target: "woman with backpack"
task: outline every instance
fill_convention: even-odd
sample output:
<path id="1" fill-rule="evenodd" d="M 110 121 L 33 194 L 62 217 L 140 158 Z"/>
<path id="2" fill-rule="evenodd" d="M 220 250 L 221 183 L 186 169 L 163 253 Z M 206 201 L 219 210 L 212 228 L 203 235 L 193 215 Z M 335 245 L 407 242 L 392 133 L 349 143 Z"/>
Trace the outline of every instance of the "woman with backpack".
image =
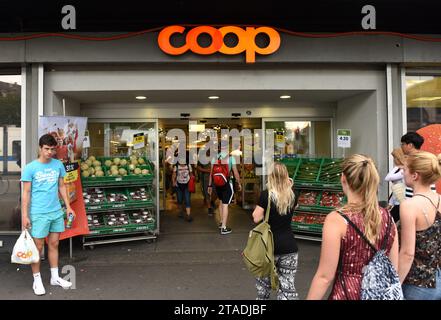
<path id="1" fill-rule="evenodd" d="M 228 207 L 232 200 L 234 193 L 233 186 L 231 180 L 231 173 L 233 174 L 239 185 L 238 191 L 241 191 L 240 178 L 234 157 L 230 157 L 228 153 L 220 147 L 218 157 L 213 159 L 212 162 L 209 179 L 208 190 L 209 195 L 211 196 L 213 191 L 213 187 L 215 188 L 217 196 L 219 200 L 219 206 L 220 222 L 218 226 L 221 235 L 226 235 L 231 233 L 233 231 L 227 226 L 228 216 Z"/>
<path id="2" fill-rule="evenodd" d="M 173 171 L 172 181 L 177 193 L 177 201 L 179 205 L 182 205 L 185 199 L 185 209 L 186 215 L 185 217 L 186 221 L 191 222 L 193 219 L 191 215 L 191 199 L 189 189 L 189 184 L 190 178 L 193 174 L 192 166 L 188 164 L 188 157 L 187 155 L 186 160 L 182 161 L 183 160 L 179 159 L 177 164 L 174 166 Z M 184 209 L 179 213 L 179 217 L 184 217 Z"/>
<path id="3" fill-rule="evenodd" d="M 413 197 L 401 203 L 400 208 L 401 233 L 399 259 L 399 275 L 403 285 L 404 298 L 408 300 L 441 300 L 441 196 L 431 190 L 431 185 L 441 178 L 441 154 L 437 156 L 425 151 L 419 151 L 408 156 L 404 169 L 404 177 L 406 185 L 414 190 Z"/>
<path id="4" fill-rule="evenodd" d="M 386 209 L 381 208 L 378 203 L 377 192 L 380 179 L 374 163 L 372 159 L 363 155 L 356 154 L 344 160 L 342 167 L 341 183 L 344 192 L 347 197 L 347 204 L 341 208 L 328 214 L 323 227 L 321 256 L 318 268 L 312 282 L 307 298 L 309 300 L 318 300 L 324 297 L 329 287 L 333 283 L 330 300 L 360 300 L 364 267 L 369 263 L 379 248 L 384 249 L 386 254 L 393 266 L 390 265 L 396 278 L 399 291 L 402 295 L 396 271 L 398 267 L 398 240 L 396 228 L 392 218 Z M 357 231 L 361 231 L 361 236 Z"/>
<path id="5" fill-rule="evenodd" d="M 275 161 L 268 177 L 267 189 L 261 193 L 259 202 L 256 207 L 252 215 L 255 223 L 260 223 L 264 219 L 268 204 L 270 209 L 268 222 L 271 228 L 273 234 L 274 250 L 274 261 L 279 281 L 279 288 L 277 294 L 277 300 L 298 300 L 298 295 L 295 286 L 295 277 L 297 269 L 298 259 L 298 248 L 291 227 L 291 222 L 297 202 L 297 198 L 293 191 L 293 181 L 289 177 L 287 169 L 285 165 Z M 271 281 L 270 277 L 256 278 L 257 300 L 268 300 L 271 292 Z"/>

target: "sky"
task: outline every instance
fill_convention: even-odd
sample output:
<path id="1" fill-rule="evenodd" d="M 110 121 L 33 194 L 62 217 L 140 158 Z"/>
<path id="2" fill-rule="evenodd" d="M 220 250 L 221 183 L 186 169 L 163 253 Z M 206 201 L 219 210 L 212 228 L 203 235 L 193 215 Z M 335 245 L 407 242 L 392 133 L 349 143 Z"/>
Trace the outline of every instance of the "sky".
<path id="1" fill-rule="evenodd" d="M 19 85 L 21 85 L 22 79 L 21 75 L 0 75 L 0 81 L 5 82 L 12 83 L 16 82 Z"/>

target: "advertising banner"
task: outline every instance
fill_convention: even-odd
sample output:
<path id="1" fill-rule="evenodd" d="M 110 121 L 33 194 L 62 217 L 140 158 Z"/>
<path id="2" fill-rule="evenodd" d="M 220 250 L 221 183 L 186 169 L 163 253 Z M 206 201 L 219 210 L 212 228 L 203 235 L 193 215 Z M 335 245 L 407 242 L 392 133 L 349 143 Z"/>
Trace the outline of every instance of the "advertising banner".
<path id="1" fill-rule="evenodd" d="M 56 158 L 65 163 L 70 162 L 72 163 L 81 158 L 84 138 L 87 124 L 87 119 L 86 117 L 40 116 L 39 137 L 45 134 L 51 134 L 58 141 Z"/>
<path id="2" fill-rule="evenodd" d="M 40 116 L 39 137 L 45 134 L 51 134 L 57 140 L 57 152 L 54 158 L 62 161 L 66 169 L 66 175 L 64 179 L 71 207 L 76 212 L 76 217 L 70 229 L 66 229 L 60 236 L 60 240 L 83 234 L 88 234 L 89 232 L 81 184 L 79 162 L 81 158 L 87 122 L 87 117 Z"/>
<path id="3" fill-rule="evenodd" d="M 427 151 L 437 155 L 441 153 L 441 124 L 432 124 L 417 130 L 417 133 L 424 137 L 424 142 L 421 148 L 421 150 Z M 441 179 L 437 182 L 436 187 L 437 193 L 441 194 Z"/>

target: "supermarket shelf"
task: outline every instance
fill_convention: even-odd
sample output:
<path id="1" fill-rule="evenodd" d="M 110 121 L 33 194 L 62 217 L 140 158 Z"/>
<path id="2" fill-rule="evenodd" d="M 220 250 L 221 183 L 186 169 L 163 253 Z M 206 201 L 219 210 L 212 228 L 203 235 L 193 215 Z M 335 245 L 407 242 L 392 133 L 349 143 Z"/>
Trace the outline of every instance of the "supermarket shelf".
<path id="1" fill-rule="evenodd" d="M 94 228 L 90 228 L 90 232 L 89 235 L 111 235 L 124 233 L 125 234 L 133 232 L 138 232 L 153 231 L 157 228 L 156 227 L 155 223 L 152 223 L 148 224 L 133 224 L 118 226 L 111 227 L 109 226 L 105 226 Z"/>
<path id="2" fill-rule="evenodd" d="M 341 184 L 331 184 L 315 183 L 317 182 L 312 183 L 308 183 L 304 182 L 294 181 L 294 186 L 296 189 L 300 189 L 302 190 L 306 189 L 313 190 L 317 190 L 336 191 L 342 191 L 342 189 Z"/>
<path id="3" fill-rule="evenodd" d="M 294 210 L 294 214 L 309 214 L 322 215 L 326 215 L 333 211 L 335 209 L 333 209 L 328 212 L 311 211 L 305 210 L 301 210 L 297 208 Z"/>
<path id="4" fill-rule="evenodd" d="M 297 239 L 307 240 L 321 242 L 322 240 L 322 238 L 321 237 L 308 235 L 302 234 L 298 234 L 294 232 L 294 237 Z"/>
<path id="5" fill-rule="evenodd" d="M 96 187 L 105 188 L 109 187 L 140 186 L 151 186 L 153 182 L 153 179 L 149 180 L 144 179 L 132 180 L 119 180 L 119 178 L 114 178 L 114 180 L 110 181 L 109 180 L 103 183 L 103 181 L 98 181 L 90 179 L 86 180 L 84 179 L 82 180 L 82 184 L 83 188 L 92 187 Z"/>
<path id="6" fill-rule="evenodd" d="M 157 236 L 156 234 L 148 234 L 144 233 L 140 234 L 138 236 L 126 237 L 115 238 L 115 237 L 107 239 L 103 239 L 90 241 L 85 241 L 85 239 L 83 239 L 83 249 L 88 246 L 92 248 L 93 246 L 103 244 L 116 243 L 132 241 L 143 240 L 154 240 L 158 237 Z M 126 233 L 123 235 L 128 235 L 132 234 L 133 235 L 138 234 L 136 233 Z M 103 235 L 99 235 L 100 238 L 106 237 Z M 87 238 L 92 238 L 95 236 L 90 236 Z M 113 235 L 107 235 L 110 236 L 115 236 Z"/>
<path id="7" fill-rule="evenodd" d="M 108 205 L 86 206 L 86 209 L 87 213 L 95 213 L 111 211 L 119 211 L 129 209 L 144 209 L 154 208 L 154 205 L 152 201 L 143 201 L 145 202 L 129 203 L 121 203 L 109 205 Z"/>

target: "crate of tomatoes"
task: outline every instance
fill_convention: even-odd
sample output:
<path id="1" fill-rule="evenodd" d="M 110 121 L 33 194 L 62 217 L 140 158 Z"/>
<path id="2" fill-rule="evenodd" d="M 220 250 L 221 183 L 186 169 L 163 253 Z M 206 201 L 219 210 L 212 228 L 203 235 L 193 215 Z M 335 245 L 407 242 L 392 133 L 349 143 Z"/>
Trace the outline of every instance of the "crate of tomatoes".
<path id="1" fill-rule="evenodd" d="M 302 213 L 300 212 L 293 216 L 291 225 L 294 232 L 296 231 L 300 232 L 321 233 L 322 231 L 323 225 L 326 215 L 320 214 L 316 214 Z"/>

